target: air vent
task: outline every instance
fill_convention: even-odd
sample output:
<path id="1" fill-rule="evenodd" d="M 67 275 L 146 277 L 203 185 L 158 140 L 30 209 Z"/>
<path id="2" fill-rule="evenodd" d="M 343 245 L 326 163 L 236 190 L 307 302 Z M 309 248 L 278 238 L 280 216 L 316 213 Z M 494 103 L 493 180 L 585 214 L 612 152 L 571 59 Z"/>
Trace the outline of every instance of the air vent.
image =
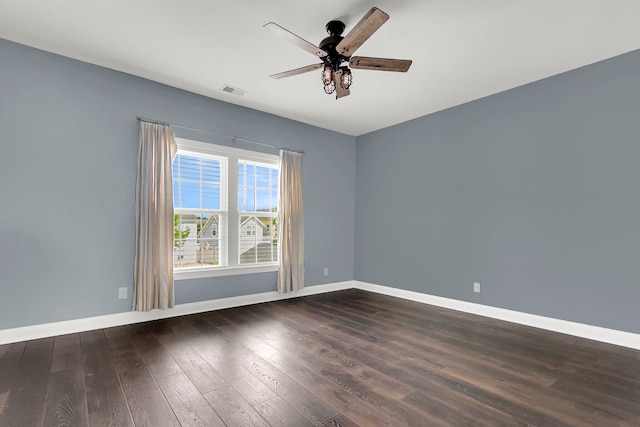
<path id="1" fill-rule="evenodd" d="M 228 85 L 225 84 L 220 90 L 224 92 L 238 96 L 243 96 L 245 95 L 247 91 Z"/>

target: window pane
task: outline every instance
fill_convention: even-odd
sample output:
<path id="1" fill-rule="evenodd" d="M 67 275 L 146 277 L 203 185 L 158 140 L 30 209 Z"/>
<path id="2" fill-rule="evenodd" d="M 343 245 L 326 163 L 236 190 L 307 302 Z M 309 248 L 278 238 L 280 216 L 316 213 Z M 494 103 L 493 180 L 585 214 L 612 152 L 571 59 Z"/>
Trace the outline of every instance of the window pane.
<path id="1" fill-rule="evenodd" d="M 221 205 L 220 194 L 221 196 L 221 160 L 194 157 L 177 154 L 173 164 L 174 194 L 174 207 L 190 209 L 220 209 Z"/>
<path id="2" fill-rule="evenodd" d="M 174 214 L 174 267 L 178 266 L 179 267 L 190 261 L 193 256 L 193 246 L 191 242 L 195 239 L 192 238 L 196 235 L 196 221 L 194 215 L 184 215 Z"/>
<path id="3" fill-rule="evenodd" d="M 239 242 L 240 264 L 256 263 L 256 257 L 257 243 L 255 234 L 252 234 L 252 229 L 254 232 L 259 220 L 254 216 L 247 216 L 241 215 L 240 218 L 239 229 Z"/>
<path id="4" fill-rule="evenodd" d="M 270 177 L 269 172 L 269 168 L 261 166 L 256 166 L 256 187 L 263 188 L 268 188 L 270 187 L 270 183 L 269 181 Z"/>
<path id="5" fill-rule="evenodd" d="M 239 188 L 238 193 L 238 211 L 255 211 L 255 191 L 251 188 Z"/>
<path id="6" fill-rule="evenodd" d="M 220 183 L 220 161 L 212 159 L 203 159 L 202 166 L 202 181 L 207 182 Z"/>
<path id="7" fill-rule="evenodd" d="M 223 203 L 222 197 L 225 191 L 226 177 L 220 175 L 227 160 L 221 157 L 197 156 L 178 153 L 172 165 L 174 200 L 174 208 L 188 210 L 189 213 L 181 212 L 174 215 L 174 268 L 209 267 L 219 265 L 221 259 L 226 260 L 220 240 L 221 219 L 220 215 L 213 215 L 203 212 L 204 209 L 221 210 Z"/>
<path id="8" fill-rule="evenodd" d="M 267 239 L 258 244 L 257 259 L 257 263 L 268 263 L 277 261 L 277 245 L 274 245 L 271 241 Z"/>
<path id="9" fill-rule="evenodd" d="M 272 217 L 262 217 L 256 216 L 240 215 L 240 264 L 269 263 L 277 261 L 277 219 Z"/>
<path id="10" fill-rule="evenodd" d="M 246 164 L 246 180 L 244 185 L 250 186 L 254 186 L 255 184 L 255 166 L 251 164 Z"/>
<path id="11" fill-rule="evenodd" d="M 238 200 L 238 205 L 239 211 L 249 212 L 250 211 L 258 212 L 262 211 L 277 212 L 277 206 L 278 171 L 276 166 L 272 167 L 266 166 L 259 164 L 252 164 L 250 161 L 240 160 L 238 168 L 239 172 L 238 185 L 239 183 Z"/>
<path id="12" fill-rule="evenodd" d="M 174 268 L 178 267 L 207 267 L 219 265 L 220 253 L 220 244 L 218 236 L 218 230 L 220 219 L 218 215 L 213 216 L 192 214 L 174 214 L 174 253 L 173 260 Z"/>
<path id="13" fill-rule="evenodd" d="M 201 168 L 200 159 L 196 157 L 189 156 L 183 155 L 177 155 L 175 161 L 179 162 L 179 175 L 181 179 L 196 181 L 200 181 L 200 172 Z"/>
<path id="14" fill-rule="evenodd" d="M 271 192 L 268 190 L 262 190 L 258 189 L 260 190 L 256 190 L 256 211 L 271 211 L 272 205 L 271 207 L 270 194 Z"/>
<path id="15" fill-rule="evenodd" d="M 174 192 L 174 207 L 200 209 L 200 182 L 182 181 L 179 180 L 174 182 L 174 190 L 177 185 L 177 191 Z"/>
<path id="16" fill-rule="evenodd" d="M 220 209 L 220 185 L 216 184 L 202 184 L 202 209 Z"/>

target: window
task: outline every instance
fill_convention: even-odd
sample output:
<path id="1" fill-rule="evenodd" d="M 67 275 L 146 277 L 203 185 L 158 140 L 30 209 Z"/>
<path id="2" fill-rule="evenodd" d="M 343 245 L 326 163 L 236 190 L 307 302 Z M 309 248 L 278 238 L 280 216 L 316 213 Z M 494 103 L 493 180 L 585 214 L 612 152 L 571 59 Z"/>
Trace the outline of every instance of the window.
<path id="1" fill-rule="evenodd" d="M 277 218 L 278 176 L 278 166 L 240 159 L 238 163 L 238 203 L 239 221 L 241 226 L 240 239 L 240 264 L 272 263 L 277 261 Z"/>
<path id="2" fill-rule="evenodd" d="M 277 264 L 277 208 L 279 173 L 277 156 L 177 138 L 178 152 L 173 162 L 174 208 L 174 275 L 175 279 L 266 271 L 274 271 Z"/>

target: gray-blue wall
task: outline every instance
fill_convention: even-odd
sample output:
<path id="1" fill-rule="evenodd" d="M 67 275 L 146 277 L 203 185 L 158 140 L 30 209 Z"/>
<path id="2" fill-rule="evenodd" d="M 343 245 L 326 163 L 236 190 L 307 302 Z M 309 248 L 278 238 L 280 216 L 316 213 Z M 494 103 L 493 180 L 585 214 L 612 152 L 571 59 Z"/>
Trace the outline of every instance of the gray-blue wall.
<path id="1" fill-rule="evenodd" d="M 304 166 L 307 284 L 312 285 L 352 279 L 633 332 L 640 332 L 640 284 L 640 76 L 640 52 L 635 52 L 383 130 L 355 138 L 206 98 L 145 80 L 0 40 L 0 329 L 129 311 L 131 300 L 117 300 L 117 288 L 125 286 L 132 290 L 134 234 L 134 195 L 137 154 L 137 115 L 306 151 Z M 275 273 L 176 282 L 178 304 L 275 290 Z M 180 137 L 231 144 L 204 134 L 175 129 Z M 482 283 L 481 294 L 471 292 L 474 280 Z M 242 148 L 261 150 L 258 146 L 237 144 Z M 328 278 L 321 275 L 325 265 L 330 271 Z"/>
<path id="2" fill-rule="evenodd" d="M 134 208 L 137 155 L 137 115 L 305 151 L 303 173 L 306 245 L 306 284 L 312 285 L 353 279 L 355 138 L 207 98 L 128 75 L 0 40 L 0 285 L 0 329 L 129 311 L 132 299 L 118 300 L 118 287 L 127 286 L 132 294 L 135 219 Z M 177 304 L 276 290 L 276 273 L 266 273 L 176 282 Z M 211 135 L 176 129 L 176 136 L 213 142 Z M 256 145 L 237 143 L 240 148 L 260 150 Z M 323 277 L 324 266 L 329 268 L 329 276 Z M 215 141 L 231 145 L 231 141 Z"/>
<path id="3" fill-rule="evenodd" d="M 356 163 L 355 279 L 362 281 L 567 320 L 640 333 L 640 117 L 640 50 L 357 138 Z M 472 284 L 480 281 L 482 293 L 472 293 Z"/>

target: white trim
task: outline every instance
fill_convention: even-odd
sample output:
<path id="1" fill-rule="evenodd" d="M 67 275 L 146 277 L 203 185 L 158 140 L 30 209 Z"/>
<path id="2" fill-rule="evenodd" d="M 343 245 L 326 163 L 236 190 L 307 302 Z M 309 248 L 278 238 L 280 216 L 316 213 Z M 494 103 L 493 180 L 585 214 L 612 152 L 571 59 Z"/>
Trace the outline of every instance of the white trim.
<path id="1" fill-rule="evenodd" d="M 238 275 L 272 272 L 276 272 L 278 268 L 278 264 L 258 264 L 242 265 L 230 267 L 204 268 L 200 268 L 196 267 L 192 269 L 188 269 L 174 270 L 174 280 L 176 281 L 200 278 L 217 277 L 223 276 Z"/>
<path id="2" fill-rule="evenodd" d="M 0 330 L 0 345 L 67 334 L 138 323 L 217 310 L 274 301 L 354 288 L 354 281 L 348 281 L 329 284 L 309 286 L 295 292 L 280 295 L 277 291 L 212 300 L 178 305 L 172 309 L 164 310 L 154 310 L 147 312 L 126 312 L 86 318 L 8 329 Z"/>
<path id="3" fill-rule="evenodd" d="M 306 296 L 354 288 L 432 305 L 505 321 L 534 327 L 640 350 L 640 334 L 632 333 L 520 312 L 395 288 L 356 281 L 347 281 L 329 284 L 309 286 L 299 291 L 281 295 L 275 291 L 178 305 L 170 310 L 153 310 L 149 312 L 126 312 L 108 315 L 10 329 L 0 330 L 0 345 L 16 342 L 124 325 L 242 306 Z"/>
<path id="4" fill-rule="evenodd" d="M 214 156 L 227 157 L 231 155 L 267 165 L 277 165 L 279 162 L 279 156 L 277 155 L 254 151 L 223 145 L 176 137 L 175 140 L 178 150 L 190 152 L 201 157 L 203 153 Z"/>
<path id="5" fill-rule="evenodd" d="M 355 281 L 355 287 L 362 290 L 374 292 L 386 295 L 437 306 L 505 321 L 557 332 L 630 348 L 640 350 L 640 334 L 633 333 L 584 324 L 500 308 L 442 297 L 363 282 Z"/>

